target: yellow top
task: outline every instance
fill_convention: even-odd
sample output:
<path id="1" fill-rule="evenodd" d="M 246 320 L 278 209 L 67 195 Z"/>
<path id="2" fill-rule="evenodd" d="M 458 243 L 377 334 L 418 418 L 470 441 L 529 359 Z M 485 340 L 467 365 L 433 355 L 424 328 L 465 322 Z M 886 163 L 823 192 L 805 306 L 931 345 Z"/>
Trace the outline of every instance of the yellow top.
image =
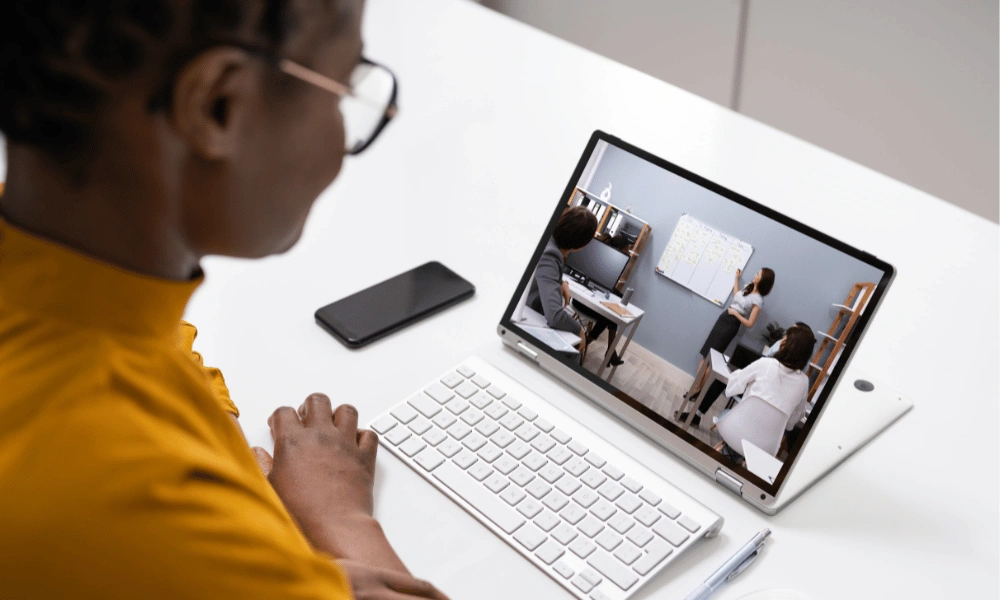
<path id="1" fill-rule="evenodd" d="M 128 272 L 21 231 L 0 219 L 0 594 L 1 598 L 150 599 L 347 599 L 352 595 L 345 575 L 332 559 L 313 550 L 259 469 L 241 433 L 226 412 L 237 413 L 220 373 L 205 367 L 191 347 L 196 330 L 181 320 L 187 302 L 201 281 L 173 282 Z"/>

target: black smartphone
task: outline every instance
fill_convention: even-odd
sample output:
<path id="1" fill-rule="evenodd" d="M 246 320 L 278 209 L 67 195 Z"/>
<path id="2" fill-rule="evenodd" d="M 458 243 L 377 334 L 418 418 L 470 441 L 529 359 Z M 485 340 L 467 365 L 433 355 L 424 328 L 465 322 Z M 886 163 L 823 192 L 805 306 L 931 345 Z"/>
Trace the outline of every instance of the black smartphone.
<path id="1" fill-rule="evenodd" d="M 430 262 L 330 304 L 316 311 L 315 317 L 318 324 L 351 349 L 362 347 L 473 296 L 475 292 L 474 286 L 439 262 Z"/>

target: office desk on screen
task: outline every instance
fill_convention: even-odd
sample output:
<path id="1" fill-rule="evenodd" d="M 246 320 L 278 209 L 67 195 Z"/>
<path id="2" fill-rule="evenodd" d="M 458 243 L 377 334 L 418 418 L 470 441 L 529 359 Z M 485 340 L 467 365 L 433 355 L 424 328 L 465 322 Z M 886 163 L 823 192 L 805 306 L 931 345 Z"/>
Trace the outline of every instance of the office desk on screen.
<path id="1" fill-rule="evenodd" d="M 564 281 L 569 283 L 571 297 L 575 300 L 609 320 L 618 327 L 613 337 L 609 331 L 609 341 L 608 346 L 597 372 L 597 377 L 603 377 L 605 370 L 609 370 L 606 381 L 611 381 L 617 369 L 617 365 L 610 365 L 611 358 L 619 343 L 624 337 L 624 342 L 617 355 L 624 359 L 626 351 L 639 324 L 645 311 L 633 304 L 625 306 L 620 304 L 620 298 L 613 295 L 606 299 L 602 293 L 596 293 L 568 277 L 564 277 Z M 606 307 L 602 302 L 612 302 L 624 308 L 634 316 L 627 318 Z"/>

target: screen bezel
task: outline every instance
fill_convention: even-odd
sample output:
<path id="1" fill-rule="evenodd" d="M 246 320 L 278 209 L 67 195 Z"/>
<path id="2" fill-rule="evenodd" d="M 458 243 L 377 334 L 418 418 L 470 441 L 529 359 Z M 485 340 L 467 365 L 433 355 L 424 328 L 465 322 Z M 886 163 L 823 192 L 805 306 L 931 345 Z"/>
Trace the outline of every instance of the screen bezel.
<path id="1" fill-rule="evenodd" d="M 669 448 L 679 452 L 699 466 L 707 459 L 754 486 L 769 498 L 761 497 L 762 501 L 774 500 L 800 456 L 802 450 L 840 380 L 895 274 L 894 268 L 886 262 L 696 174 L 597 129 L 592 135 L 563 193 L 556 204 L 548 223 L 501 320 L 501 335 L 504 328 L 531 342 L 536 350 L 544 353 L 550 359 L 562 364 L 606 394 L 600 402 L 613 411 L 615 405 L 606 401 L 612 398 L 632 409 L 652 423 L 686 443 L 686 448 L 678 444 L 670 444 Z M 773 484 L 732 463 L 711 447 L 579 365 L 566 356 L 553 351 L 545 344 L 520 327 L 513 320 L 514 313 L 529 284 L 537 264 L 570 196 L 577 185 L 598 143 L 602 141 L 634 155 L 755 212 L 760 214 L 879 270 L 883 274 L 848 339 L 840 359 L 830 374 L 801 433 L 789 451 L 789 456 Z"/>

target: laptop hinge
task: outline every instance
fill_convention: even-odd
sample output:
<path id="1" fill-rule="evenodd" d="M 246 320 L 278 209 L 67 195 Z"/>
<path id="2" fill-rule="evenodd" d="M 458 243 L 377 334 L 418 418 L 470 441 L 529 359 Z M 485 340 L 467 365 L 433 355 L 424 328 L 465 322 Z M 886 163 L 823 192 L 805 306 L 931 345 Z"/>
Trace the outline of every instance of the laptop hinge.
<path id="1" fill-rule="evenodd" d="M 741 495 L 741 490 L 743 483 L 738 480 L 733 476 L 729 474 L 719 467 L 715 474 L 716 481 L 731 491 L 738 495 Z"/>
<path id="2" fill-rule="evenodd" d="M 519 341 L 516 345 L 516 348 L 519 353 L 537 363 L 538 353 L 532 350 L 523 343 Z"/>

